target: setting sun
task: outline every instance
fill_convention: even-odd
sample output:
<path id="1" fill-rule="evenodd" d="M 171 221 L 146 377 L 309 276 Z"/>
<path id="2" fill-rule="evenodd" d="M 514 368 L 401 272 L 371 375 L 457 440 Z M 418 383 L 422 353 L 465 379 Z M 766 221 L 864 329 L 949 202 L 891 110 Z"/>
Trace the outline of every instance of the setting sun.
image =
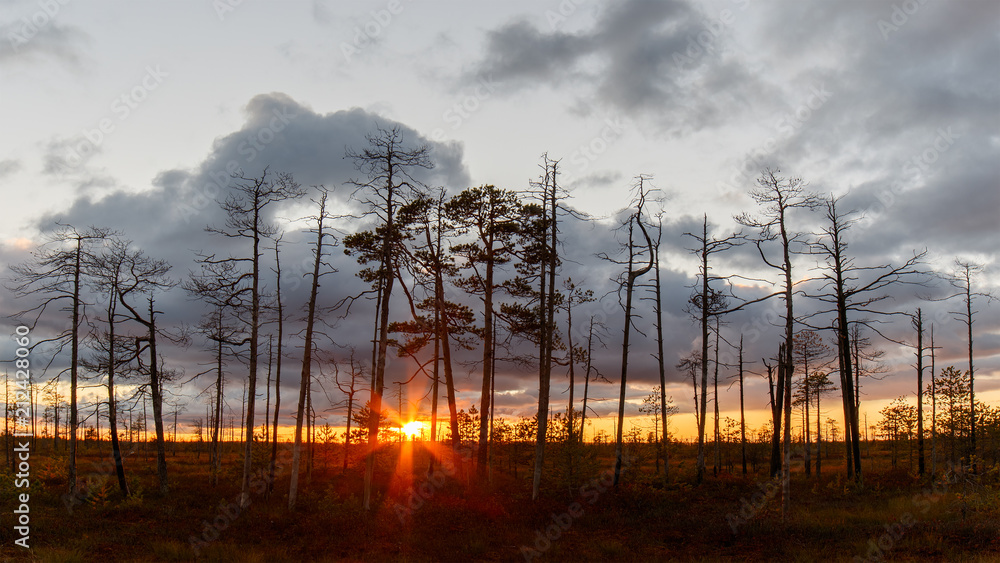
<path id="1" fill-rule="evenodd" d="M 411 438 L 419 436 L 425 424 L 421 421 L 411 421 L 402 426 L 401 430 L 403 434 Z"/>

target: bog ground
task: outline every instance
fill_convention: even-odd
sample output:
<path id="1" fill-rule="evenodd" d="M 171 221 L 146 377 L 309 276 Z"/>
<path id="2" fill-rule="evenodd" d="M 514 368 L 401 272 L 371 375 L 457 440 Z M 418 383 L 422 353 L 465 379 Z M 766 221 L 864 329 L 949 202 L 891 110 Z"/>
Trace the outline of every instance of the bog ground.
<path id="1" fill-rule="evenodd" d="M 694 486 L 694 447 L 676 446 L 671 455 L 667 484 L 655 471 L 652 445 L 634 445 L 619 488 L 610 488 L 613 445 L 588 445 L 574 452 L 555 446 L 549 454 L 543 498 L 530 501 L 530 460 L 514 458 L 512 448 L 495 453 L 492 484 L 476 485 L 473 465 L 444 453 L 429 473 L 430 451 L 443 452 L 440 446 L 409 442 L 382 446 L 377 460 L 376 495 L 371 513 L 364 513 L 361 504 L 363 458 L 351 458 L 348 471 L 342 474 L 342 451 L 338 445 L 320 446 L 294 513 L 287 512 L 288 466 L 279 467 L 273 493 L 267 499 L 263 480 L 256 481 L 249 509 L 238 509 L 240 464 L 236 453 L 228 455 L 218 487 L 210 486 L 206 453 L 184 443 L 170 460 L 170 493 L 164 497 L 157 492 L 155 456 L 138 446 L 127 459 L 134 498 L 121 500 L 113 477 L 101 469 L 106 444 L 86 444 L 81 461 L 86 493 L 78 504 L 65 497 L 64 458 L 41 447 L 32 467 L 30 552 L 12 547 L 10 511 L 4 516 L 2 557 L 6 561 L 521 561 L 856 561 L 855 556 L 869 560 L 1000 561 L 1000 494 L 996 466 L 980 469 L 981 476 L 958 473 L 941 462 L 937 479 L 918 479 L 903 454 L 892 470 L 888 450 L 874 443 L 862 486 L 846 481 L 843 463 L 832 447 L 821 476 L 793 472 L 790 517 L 783 523 L 780 514 L 780 489 L 769 481 L 762 463 L 757 475 L 742 476 L 739 464 Z M 2 473 L 2 498 L 13 499 L 12 476 Z M 565 460 L 577 454 L 572 476 Z M 76 505 L 70 515 L 66 501 Z"/>

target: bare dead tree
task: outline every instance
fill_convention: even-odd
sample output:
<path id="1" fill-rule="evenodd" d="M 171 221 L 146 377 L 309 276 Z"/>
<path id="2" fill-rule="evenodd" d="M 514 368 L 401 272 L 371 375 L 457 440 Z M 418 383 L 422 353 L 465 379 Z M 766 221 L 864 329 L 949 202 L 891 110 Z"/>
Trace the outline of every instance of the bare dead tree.
<path id="1" fill-rule="evenodd" d="M 130 242 L 113 236 L 106 239 L 104 249 L 91 258 L 92 282 L 96 290 L 102 293 L 106 299 L 106 320 L 107 325 L 105 357 L 97 359 L 94 366 L 98 372 L 103 370 L 107 377 L 109 431 L 116 476 L 123 496 L 127 498 L 130 493 L 125 474 L 123 459 L 118 438 L 117 407 L 115 381 L 116 373 L 120 365 L 129 360 L 121 358 L 124 346 L 120 346 L 122 338 L 115 332 L 121 318 L 117 308 L 119 296 L 127 279 L 126 271 Z"/>
<path id="2" fill-rule="evenodd" d="M 356 395 L 363 390 L 360 386 L 360 378 L 364 376 L 361 363 L 355 359 L 354 351 L 352 350 L 349 359 L 347 375 L 342 375 L 338 361 L 331 362 L 334 368 L 334 383 L 344 396 L 343 406 L 347 407 L 343 466 L 342 471 L 346 474 L 349 459 L 351 434 L 351 426 L 356 400 Z"/>
<path id="3" fill-rule="evenodd" d="M 324 246 L 336 245 L 336 240 L 331 233 L 327 232 L 326 222 L 332 218 L 327 211 L 328 192 L 321 188 L 320 198 L 317 204 L 319 208 L 318 214 L 310 219 L 317 225 L 309 231 L 317 236 L 312 248 L 314 259 L 306 317 L 306 328 L 298 400 L 291 472 L 288 501 L 289 511 L 294 510 L 297 498 L 301 456 L 303 416 L 308 416 L 307 405 L 312 379 L 313 343 L 317 304 L 317 296 L 322 276 L 336 271 L 328 266 L 326 271 L 322 273 Z"/>
<path id="4" fill-rule="evenodd" d="M 130 277 L 118 289 L 119 302 L 130 314 L 129 319 L 137 323 L 146 329 L 146 335 L 136 338 L 137 347 L 141 341 L 149 353 L 149 363 L 148 372 L 156 438 L 157 470 L 160 494 L 167 494 L 168 487 L 165 442 L 165 434 L 163 422 L 163 374 L 160 369 L 160 359 L 157 352 L 157 336 L 161 334 L 157 326 L 156 316 L 162 313 L 154 307 L 156 292 L 167 290 L 177 284 L 166 276 L 171 266 L 164 261 L 148 257 L 140 250 L 131 250 L 124 253 L 125 269 Z M 138 304 L 129 303 L 133 299 L 143 297 L 148 305 L 145 312 L 140 312 Z M 135 355 L 140 356 L 142 350 L 138 349 Z"/>
<path id="5" fill-rule="evenodd" d="M 784 357 L 779 358 L 779 373 L 776 397 L 778 410 L 785 409 L 790 412 L 791 404 L 783 404 L 785 396 L 789 396 L 793 367 L 792 359 L 794 330 L 792 264 L 791 257 L 797 245 L 803 245 L 803 233 L 792 232 L 789 223 L 789 215 L 796 209 L 813 210 L 818 204 L 817 198 L 805 190 L 805 184 L 800 178 L 779 176 L 781 170 L 765 168 L 757 180 L 757 187 L 748 192 L 752 199 L 763 208 L 758 217 L 745 212 L 734 217 L 739 224 L 758 230 L 758 236 L 753 240 L 764 264 L 780 273 L 783 278 L 783 299 L 785 303 L 785 328 Z M 776 475 L 782 465 L 778 445 L 778 434 L 776 431 L 772 443 L 771 474 Z M 777 241 L 780 246 L 780 260 L 769 258 L 763 247 Z M 785 451 L 785 464 L 790 463 L 790 451 Z"/>
<path id="6" fill-rule="evenodd" d="M 815 298 L 828 306 L 810 316 L 834 315 L 832 329 L 837 336 L 838 358 L 845 424 L 845 443 L 848 477 L 861 480 L 859 408 L 852 375 L 856 362 L 852 362 L 850 328 L 852 321 L 863 324 L 881 336 L 887 338 L 877 327 L 880 320 L 905 313 L 880 308 L 877 304 L 889 298 L 887 289 L 896 284 L 922 283 L 921 277 L 927 273 L 918 268 L 926 252 L 917 253 L 900 265 L 885 264 L 872 266 L 858 266 L 848 253 L 847 232 L 858 219 L 853 211 L 845 213 L 837 210 L 838 198 L 832 197 L 824 201 L 826 224 L 817 238 L 809 243 L 810 253 L 823 257 L 824 264 L 818 268 L 823 272 L 816 280 L 822 284 L 818 293 L 806 292 L 807 296 Z M 814 329 L 831 329 L 831 326 L 818 327 L 811 324 L 808 318 L 800 321 Z M 851 320 L 854 315 L 864 315 L 875 318 Z"/>
<path id="7" fill-rule="evenodd" d="M 81 342 L 83 338 L 81 331 L 82 320 L 85 314 L 85 305 L 82 290 L 86 275 L 84 266 L 91 255 L 90 248 L 95 242 L 105 239 L 113 233 L 110 229 L 92 227 L 81 231 L 70 225 L 61 225 L 35 253 L 28 262 L 11 266 L 12 277 L 6 287 L 20 297 L 38 298 L 38 304 L 13 315 L 18 319 L 30 319 L 32 329 L 50 306 L 59 306 L 66 301 L 70 302 L 70 328 L 52 337 L 36 341 L 32 347 L 56 341 L 60 352 L 67 344 L 70 348 L 70 382 L 69 453 L 67 465 L 69 495 L 74 496 L 77 492 L 77 462 L 78 405 L 77 392 Z"/>
<path id="8" fill-rule="evenodd" d="M 710 326 L 710 320 L 761 300 L 745 302 L 734 308 L 730 308 L 726 293 L 713 287 L 713 282 L 728 282 L 731 276 L 723 276 L 712 273 L 711 261 L 712 255 L 726 251 L 742 244 L 742 234 L 733 234 L 721 237 L 709 236 L 707 214 L 703 218 L 703 228 L 701 234 L 683 233 L 694 240 L 698 246 L 689 250 L 699 258 L 699 274 L 695 289 L 688 302 L 688 313 L 700 323 L 701 332 L 700 367 L 701 373 L 700 404 L 695 405 L 698 416 L 698 440 L 697 475 L 696 479 L 699 484 L 703 481 L 705 472 L 705 426 L 707 418 L 708 358 Z M 700 392 L 696 388 L 696 396 Z"/>
<path id="9" fill-rule="evenodd" d="M 623 337 L 618 415 L 616 434 L 615 462 L 613 486 L 617 487 L 620 481 L 622 465 L 624 414 L 627 386 L 629 347 L 632 324 L 632 303 L 634 286 L 637 279 L 651 270 L 654 265 L 654 253 L 652 241 L 645 227 L 644 207 L 647 190 L 644 184 L 650 177 L 643 175 L 639 175 L 635 187 L 636 192 L 635 211 L 629 215 L 625 222 L 628 235 L 624 248 L 627 258 L 624 262 L 603 255 L 602 258 L 617 263 L 625 263 L 626 271 L 616 280 L 619 286 L 618 297 L 624 313 Z M 636 249 L 635 232 L 637 226 L 646 242 L 647 264 L 637 267 L 637 263 L 642 257 L 642 251 Z"/>
<path id="10" fill-rule="evenodd" d="M 588 405 L 589 385 L 592 380 L 610 383 L 597 369 L 593 364 L 593 350 L 595 334 L 594 331 L 595 326 L 603 329 L 603 325 L 598 322 L 591 316 L 588 329 L 587 349 L 585 358 L 584 387 L 584 392 L 581 412 L 580 431 L 579 442 L 583 442 Z M 599 333 L 596 337 L 603 348 L 605 346 Z"/>
<path id="11" fill-rule="evenodd" d="M 559 197 L 558 170 L 559 160 L 549 160 L 547 153 L 543 156 L 542 207 L 542 218 L 543 236 L 541 240 L 544 249 L 542 267 L 540 274 L 540 289 L 541 351 L 539 375 L 539 406 L 537 419 L 536 446 L 532 486 L 532 499 L 537 500 L 539 495 L 543 468 L 548 419 L 549 398 L 553 352 L 556 333 L 554 317 L 556 306 L 556 271 L 559 263 L 558 252 L 558 201 Z"/>
<path id="12" fill-rule="evenodd" d="M 976 312 L 973 308 L 973 303 L 976 298 L 986 299 L 987 303 L 997 300 L 997 296 L 991 292 L 979 291 L 973 289 L 975 278 L 984 271 L 984 265 L 968 260 L 956 259 L 954 263 L 954 270 L 947 280 L 959 291 L 944 299 L 959 298 L 964 306 L 961 310 L 950 312 L 966 326 L 967 334 L 969 369 L 969 398 L 970 432 L 969 456 L 972 461 L 972 470 L 974 474 L 978 472 L 976 453 L 976 415 L 975 392 L 975 372 L 973 358 L 973 325 L 975 321 L 974 316 Z"/>
<path id="13" fill-rule="evenodd" d="M 212 288 L 210 279 L 200 280 L 210 284 L 201 289 L 227 293 L 231 296 L 227 301 L 247 306 L 247 318 L 243 319 L 247 325 L 249 336 L 249 363 L 248 389 L 243 422 L 245 429 L 243 440 L 243 464 L 240 505 L 245 508 L 250 502 L 249 490 L 252 467 L 252 450 L 259 349 L 259 336 L 262 320 L 261 262 L 263 242 L 279 233 L 278 227 L 269 221 L 267 214 L 273 206 L 287 200 L 300 197 L 304 192 L 289 173 L 271 174 L 266 167 L 259 176 L 247 176 L 237 172 L 227 197 L 219 203 L 227 217 L 223 227 L 207 227 L 206 231 L 231 239 L 249 241 L 249 254 L 216 259 L 214 255 L 202 256 L 200 260 L 204 265 L 233 264 L 234 278 L 223 281 L 216 279 L 221 285 Z"/>
<path id="14" fill-rule="evenodd" d="M 918 464 L 918 474 L 922 476 L 925 472 L 924 439 L 923 402 L 923 360 L 924 356 L 923 333 L 924 332 L 922 311 L 919 307 L 911 320 L 911 324 L 917 334 L 915 350 L 916 360 L 917 384 L 917 404 Z"/>
<path id="15" fill-rule="evenodd" d="M 558 178 L 560 161 L 551 159 L 544 153 L 540 166 L 542 172 L 538 181 L 531 182 L 532 194 L 538 201 L 521 205 L 520 228 L 518 232 L 518 261 L 515 265 L 519 276 L 505 282 L 505 289 L 513 296 L 526 299 L 528 303 L 503 303 L 501 312 L 512 334 L 538 345 L 539 388 L 537 423 L 535 430 L 535 452 L 532 482 L 532 500 L 538 500 L 543 472 L 548 421 L 553 353 L 556 347 L 559 333 L 555 324 L 555 311 L 563 297 L 555 287 L 557 273 L 560 263 L 558 248 L 558 216 L 566 211 L 558 202 L 563 197 Z M 513 358 L 524 365 L 526 360 Z"/>

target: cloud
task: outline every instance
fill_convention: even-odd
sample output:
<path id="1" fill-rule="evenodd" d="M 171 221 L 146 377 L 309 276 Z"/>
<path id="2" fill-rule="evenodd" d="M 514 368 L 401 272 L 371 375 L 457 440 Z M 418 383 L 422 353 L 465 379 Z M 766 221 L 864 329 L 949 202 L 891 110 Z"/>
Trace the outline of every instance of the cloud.
<path id="1" fill-rule="evenodd" d="M 19 160 L 13 159 L 6 159 L 4 160 L 0 160 L 0 179 L 2 179 L 14 175 L 22 169 L 22 164 Z"/>
<path id="2" fill-rule="evenodd" d="M 39 18 L 35 20 L 48 22 L 40 26 L 31 23 L 31 18 L 46 13 L 40 10 L 18 22 L 0 23 L 0 65 L 6 65 L 23 63 L 28 64 L 40 61 L 51 60 L 72 68 L 79 68 L 84 59 L 83 52 L 92 40 L 87 33 L 76 27 L 59 25 L 46 18 Z"/>
<path id="3" fill-rule="evenodd" d="M 681 0 L 626 0 L 605 5 L 592 29 L 572 33 L 555 30 L 541 30 L 525 19 L 517 19 L 489 32 L 485 52 L 467 75 L 467 80 L 489 77 L 511 90 L 544 86 L 572 88 L 584 101 L 578 101 L 576 106 L 587 106 L 591 100 L 637 119 L 652 120 L 660 130 L 677 134 L 725 124 L 733 106 L 746 103 L 748 99 L 762 102 L 770 88 L 746 65 L 728 37 L 732 25 L 739 16 L 740 7 L 728 8 L 718 14 L 707 14 L 691 3 Z"/>
<path id="4" fill-rule="evenodd" d="M 217 138 L 208 154 L 192 168 L 165 170 L 155 176 L 151 190 L 137 191 L 120 186 L 103 196 L 81 194 L 65 212 L 43 216 L 36 224 L 43 233 L 55 228 L 55 222 L 77 225 L 109 226 L 132 240 L 150 256 L 166 260 L 173 266 L 170 274 L 176 282 L 187 278 L 189 272 L 197 271 L 196 253 L 245 254 L 245 245 L 204 232 L 205 226 L 223 227 L 226 218 L 216 200 L 224 198 L 235 172 L 258 177 L 267 166 L 271 173 L 289 171 L 304 187 L 323 184 L 334 191 L 333 206 L 343 211 L 358 210 L 348 181 L 362 177 L 352 160 L 345 158 L 345 148 L 364 148 L 366 135 L 378 127 L 399 126 L 407 145 L 429 144 L 435 168 L 415 173 L 415 178 L 431 186 L 446 186 L 453 190 L 469 185 L 460 145 L 433 143 L 413 129 L 359 109 L 318 114 L 281 93 L 257 95 L 246 106 L 246 121 L 240 129 Z M 298 355 L 301 308 L 307 297 L 306 273 L 311 270 L 310 246 L 302 230 L 309 227 L 298 218 L 316 213 L 309 202 L 305 201 L 282 204 L 269 210 L 269 218 L 288 229 L 282 248 L 282 287 L 290 321 L 285 330 L 290 337 L 285 349 L 292 365 Z M 327 261 L 341 272 L 324 281 L 320 298 L 321 306 L 329 306 L 348 295 L 361 293 L 367 286 L 353 275 L 358 266 L 338 248 L 330 248 Z M 369 303 L 358 303 L 348 317 L 325 319 L 336 328 L 330 335 L 339 346 L 358 346 L 363 358 L 370 338 L 355 339 L 346 335 L 368 334 L 371 321 Z M 158 297 L 165 326 L 196 325 L 205 308 L 177 287 Z M 181 368 L 188 377 L 201 370 L 198 365 L 210 359 L 197 342 L 192 349 L 180 350 L 166 344 L 164 354 L 172 368 Z M 262 250 L 265 276 L 263 292 L 273 293 L 273 244 L 266 241 Z M 298 370 L 291 370 L 282 383 L 283 392 L 296 392 Z M 405 315 L 403 298 L 397 297 L 398 315 Z M 393 373 L 406 367 L 404 362 L 395 360 Z M 230 377 L 239 380 L 239 369 L 230 369 Z"/>

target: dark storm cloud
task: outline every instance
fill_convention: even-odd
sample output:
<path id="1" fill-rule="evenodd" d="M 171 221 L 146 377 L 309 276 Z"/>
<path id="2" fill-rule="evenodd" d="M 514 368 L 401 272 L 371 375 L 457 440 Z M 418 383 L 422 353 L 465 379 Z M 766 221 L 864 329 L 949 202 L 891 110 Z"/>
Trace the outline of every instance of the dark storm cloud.
<path id="1" fill-rule="evenodd" d="M 765 99 L 764 94 L 772 91 L 748 66 L 737 62 L 741 57 L 728 36 L 731 27 L 747 8 L 748 2 L 736 1 L 716 14 L 708 14 L 684 0 L 630 0 L 605 5 L 592 29 L 574 33 L 540 29 L 521 18 L 489 32 L 486 51 L 471 73 L 473 78 L 489 77 L 511 88 L 569 85 L 584 98 L 593 98 L 610 107 L 633 116 L 652 119 L 661 128 L 675 133 L 723 124 L 728 115 L 727 108 Z"/>
<path id="2" fill-rule="evenodd" d="M 793 69 L 797 60 L 803 66 L 792 81 L 801 93 L 773 117 L 773 143 L 762 148 L 759 161 L 780 164 L 786 172 L 802 175 L 818 193 L 849 193 L 844 208 L 862 210 L 868 218 L 854 230 L 854 251 L 871 259 L 925 247 L 944 255 L 961 251 L 993 254 L 997 221 L 1000 150 L 994 138 L 1000 126 L 1000 38 L 996 33 L 1000 5 L 987 1 L 969 1 L 957 6 L 935 3 L 885 1 L 809 5 L 793 2 L 776 3 L 758 31 L 760 49 L 772 60 L 782 59 Z M 848 184 L 843 177 L 863 178 Z"/>
<path id="3" fill-rule="evenodd" d="M 164 259 L 172 265 L 171 277 L 179 282 L 198 269 L 195 254 L 239 255 L 246 252 L 242 244 L 204 231 L 205 226 L 221 227 L 226 219 L 215 199 L 222 198 L 234 181 L 230 176 L 235 172 L 258 177 L 266 166 L 271 173 L 290 171 L 303 187 L 322 184 L 333 190 L 333 205 L 341 212 L 358 209 L 357 201 L 352 201 L 349 179 L 363 179 L 351 160 L 344 157 L 346 148 L 364 148 L 366 136 L 379 127 L 398 125 L 380 116 L 356 109 L 320 115 L 281 93 L 258 95 L 247 104 L 245 125 L 239 130 L 216 139 L 203 161 L 190 169 L 165 170 L 156 175 L 149 190 L 117 190 L 99 199 L 88 196 L 79 197 L 67 212 L 42 217 L 37 224 L 43 232 L 53 229 L 56 222 L 111 227 L 131 239 L 151 257 Z M 282 245 L 282 288 L 287 314 L 291 320 L 285 331 L 290 337 L 285 349 L 290 366 L 301 354 L 302 308 L 308 297 L 307 272 L 311 272 L 310 239 L 301 232 L 306 223 L 290 223 Z M 398 124 L 407 145 L 430 144 L 435 168 L 414 175 L 429 186 L 446 186 L 453 190 L 466 187 L 469 181 L 459 144 L 433 144 L 411 128 Z M 362 358 L 369 347 L 372 305 L 362 300 L 342 319 L 343 312 L 323 315 L 336 346 L 321 338 L 321 345 L 346 358 L 350 345 L 359 347 Z M 329 306 L 349 295 L 358 295 L 368 287 L 354 275 L 358 265 L 338 247 L 327 250 L 327 261 L 341 272 L 323 279 L 319 305 Z M 206 308 L 177 287 L 159 296 L 158 306 L 165 326 L 195 325 Z M 188 378 L 203 369 L 199 364 L 209 359 L 198 336 L 186 351 L 166 345 L 167 366 L 182 369 Z M 283 223 L 316 213 L 306 199 L 269 209 L 269 219 Z M 263 249 L 264 292 L 273 293 L 273 243 L 266 242 Z M 285 393 L 297 392 L 298 369 L 286 368 L 282 386 Z M 402 360 L 394 360 L 390 374 L 406 368 Z M 400 295 L 394 317 L 406 316 Z M 186 389 L 188 396 L 206 385 L 200 383 Z M 241 380 L 240 370 L 233 367 L 230 378 Z"/>

